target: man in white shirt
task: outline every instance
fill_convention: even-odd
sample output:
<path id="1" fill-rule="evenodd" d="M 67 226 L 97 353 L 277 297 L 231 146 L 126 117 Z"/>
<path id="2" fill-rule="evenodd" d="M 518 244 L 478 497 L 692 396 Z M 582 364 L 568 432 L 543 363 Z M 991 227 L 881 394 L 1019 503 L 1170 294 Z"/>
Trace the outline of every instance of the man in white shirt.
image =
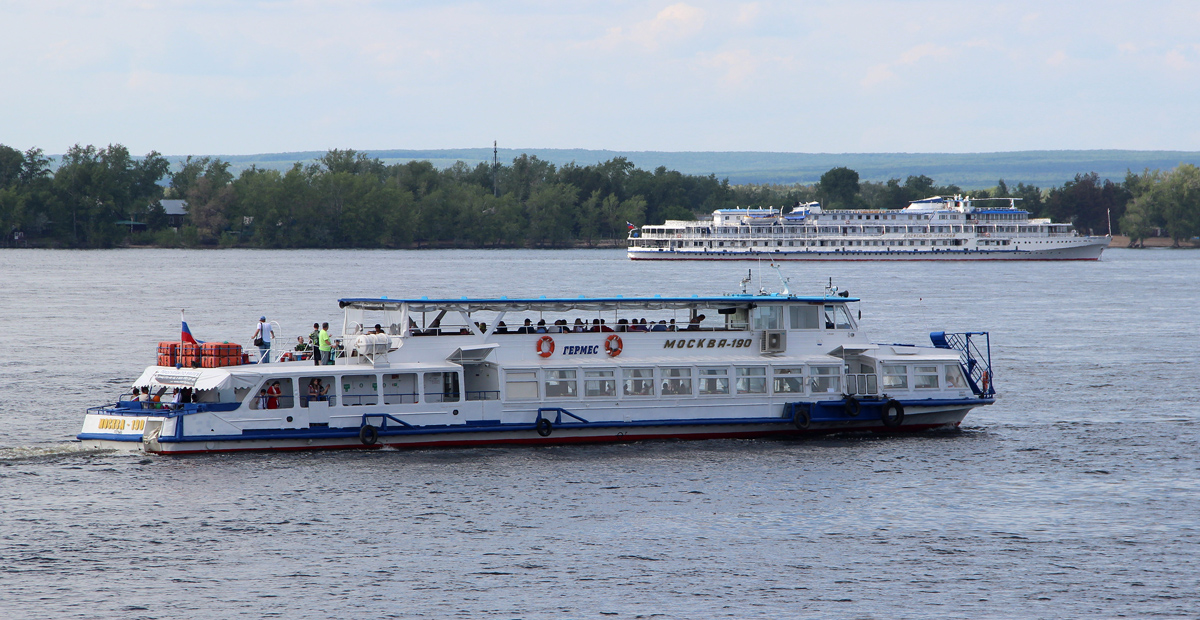
<path id="1" fill-rule="evenodd" d="M 266 320 L 265 316 L 261 316 L 254 332 L 254 343 L 259 349 L 259 356 L 258 363 L 266 363 L 270 361 L 269 356 L 269 352 L 273 335 L 273 328 Z"/>

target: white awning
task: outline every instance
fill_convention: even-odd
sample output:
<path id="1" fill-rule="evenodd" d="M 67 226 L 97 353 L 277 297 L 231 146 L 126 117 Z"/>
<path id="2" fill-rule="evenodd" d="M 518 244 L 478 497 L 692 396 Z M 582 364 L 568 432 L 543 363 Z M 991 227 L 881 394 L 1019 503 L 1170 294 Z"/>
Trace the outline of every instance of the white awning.
<path id="1" fill-rule="evenodd" d="M 499 343 L 487 343 L 489 344 L 470 345 L 461 347 L 455 350 L 451 355 L 446 358 L 449 361 L 458 363 L 469 362 L 482 362 L 492 351 L 500 346 Z"/>
<path id="2" fill-rule="evenodd" d="M 254 387 L 261 378 L 260 374 L 235 374 L 223 369 L 181 369 L 162 367 L 148 367 L 134 383 L 133 387 L 186 387 L 201 391 L 205 390 Z"/>

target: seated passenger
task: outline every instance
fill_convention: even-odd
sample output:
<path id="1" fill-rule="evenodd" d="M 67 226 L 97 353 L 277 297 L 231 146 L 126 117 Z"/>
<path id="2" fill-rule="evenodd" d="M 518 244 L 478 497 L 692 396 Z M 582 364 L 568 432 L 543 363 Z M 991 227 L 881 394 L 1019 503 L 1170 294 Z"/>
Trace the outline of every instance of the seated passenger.
<path id="1" fill-rule="evenodd" d="M 669 322 L 668 329 L 668 331 L 673 331 L 671 332 L 677 331 L 676 321 L 673 317 Z"/>
<path id="2" fill-rule="evenodd" d="M 526 334 L 533 333 L 534 328 L 530 319 L 526 318 L 522 327 L 518 328 L 517 333 L 520 334 Z"/>
<path id="3" fill-rule="evenodd" d="M 499 334 L 509 334 L 508 330 L 504 321 L 498 321 L 497 325 L 494 333 Z"/>
<path id="4" fill-rule="evenodd" d="M 576 318 L 573 327 L 573 331 L 577 333 L 582 333 L 587 330 L 586 326 L 580 318 Z"/>
<path id="5" fill-rule="evenodd" d="M 618 320 L 618 324 L 616 330 L 618 332 L 625 332 L 629 331 L 628 327 L 629 327 L 627 319 L 622 318 Z"/>
<path id="6" fill-rule="evenodd" d="M 601 321 L 600 319 L 593 319 L 592 326 L 589 332 L 597 333 L 601 331 L 600 325 Z"/>
<path id="7" fill-rule="evenodd" d="M 614 330 L 610 327 L 606 325 L 606 320 L 602 319 L 600 321 L 601 324 L 600 329 L 601 332 L 613 332 Z"/>
<path id="8" fill-rule="evenodd" d="M 665 320 L 661 320 L 657 323 L 652 326 L 651 331 L 658 332 L 664 332 L 668 330 L 668 328 Z"/>
<path id="9" fill-rule="evenodd" d="M 545 323 L 544 319 L 539 319 L 535 332 L 541 334 L 547 333 L 546 323 Z"/>
<path id="10" fill-rule="evenodd" d="M 380 323 L 375 325 L 373 329 L 369 334 L 384 334 L 385 332 Z"/>

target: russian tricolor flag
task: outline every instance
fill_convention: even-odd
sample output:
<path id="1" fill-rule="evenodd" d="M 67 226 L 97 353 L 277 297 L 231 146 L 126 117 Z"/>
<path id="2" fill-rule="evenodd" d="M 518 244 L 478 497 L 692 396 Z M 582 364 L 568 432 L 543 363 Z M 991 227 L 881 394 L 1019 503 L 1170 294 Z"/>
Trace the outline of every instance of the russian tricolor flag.
<path id="1" fill-rule="evenodd" d="M 192 335 L 184 317 L 184 313 L 181 309 L 181 319 L 182 325 L 181 338 L 181 342 L 195 344 L 199 344 L 196 339 Z"/>

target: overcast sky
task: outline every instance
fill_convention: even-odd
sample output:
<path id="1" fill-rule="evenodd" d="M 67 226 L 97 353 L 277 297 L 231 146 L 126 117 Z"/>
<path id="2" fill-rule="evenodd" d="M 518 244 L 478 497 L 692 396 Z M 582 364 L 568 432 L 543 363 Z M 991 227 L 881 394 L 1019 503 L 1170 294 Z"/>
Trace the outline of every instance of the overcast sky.
<path id="1" fill-rule="evenodd" d="M 1200 149 L 1200 2 L 1020 2 L 838 1 L 824 2 L 570 2 L 173 1 L 0 1 L 0 143 L 61 153 L 73 144 L 124 144 L 137 154 L 244 154 L 336 148 L 372 149 L 501 146 L 682 151 L 711 150 L 819 152 L 962 152 L 1040 149 Z"/>

